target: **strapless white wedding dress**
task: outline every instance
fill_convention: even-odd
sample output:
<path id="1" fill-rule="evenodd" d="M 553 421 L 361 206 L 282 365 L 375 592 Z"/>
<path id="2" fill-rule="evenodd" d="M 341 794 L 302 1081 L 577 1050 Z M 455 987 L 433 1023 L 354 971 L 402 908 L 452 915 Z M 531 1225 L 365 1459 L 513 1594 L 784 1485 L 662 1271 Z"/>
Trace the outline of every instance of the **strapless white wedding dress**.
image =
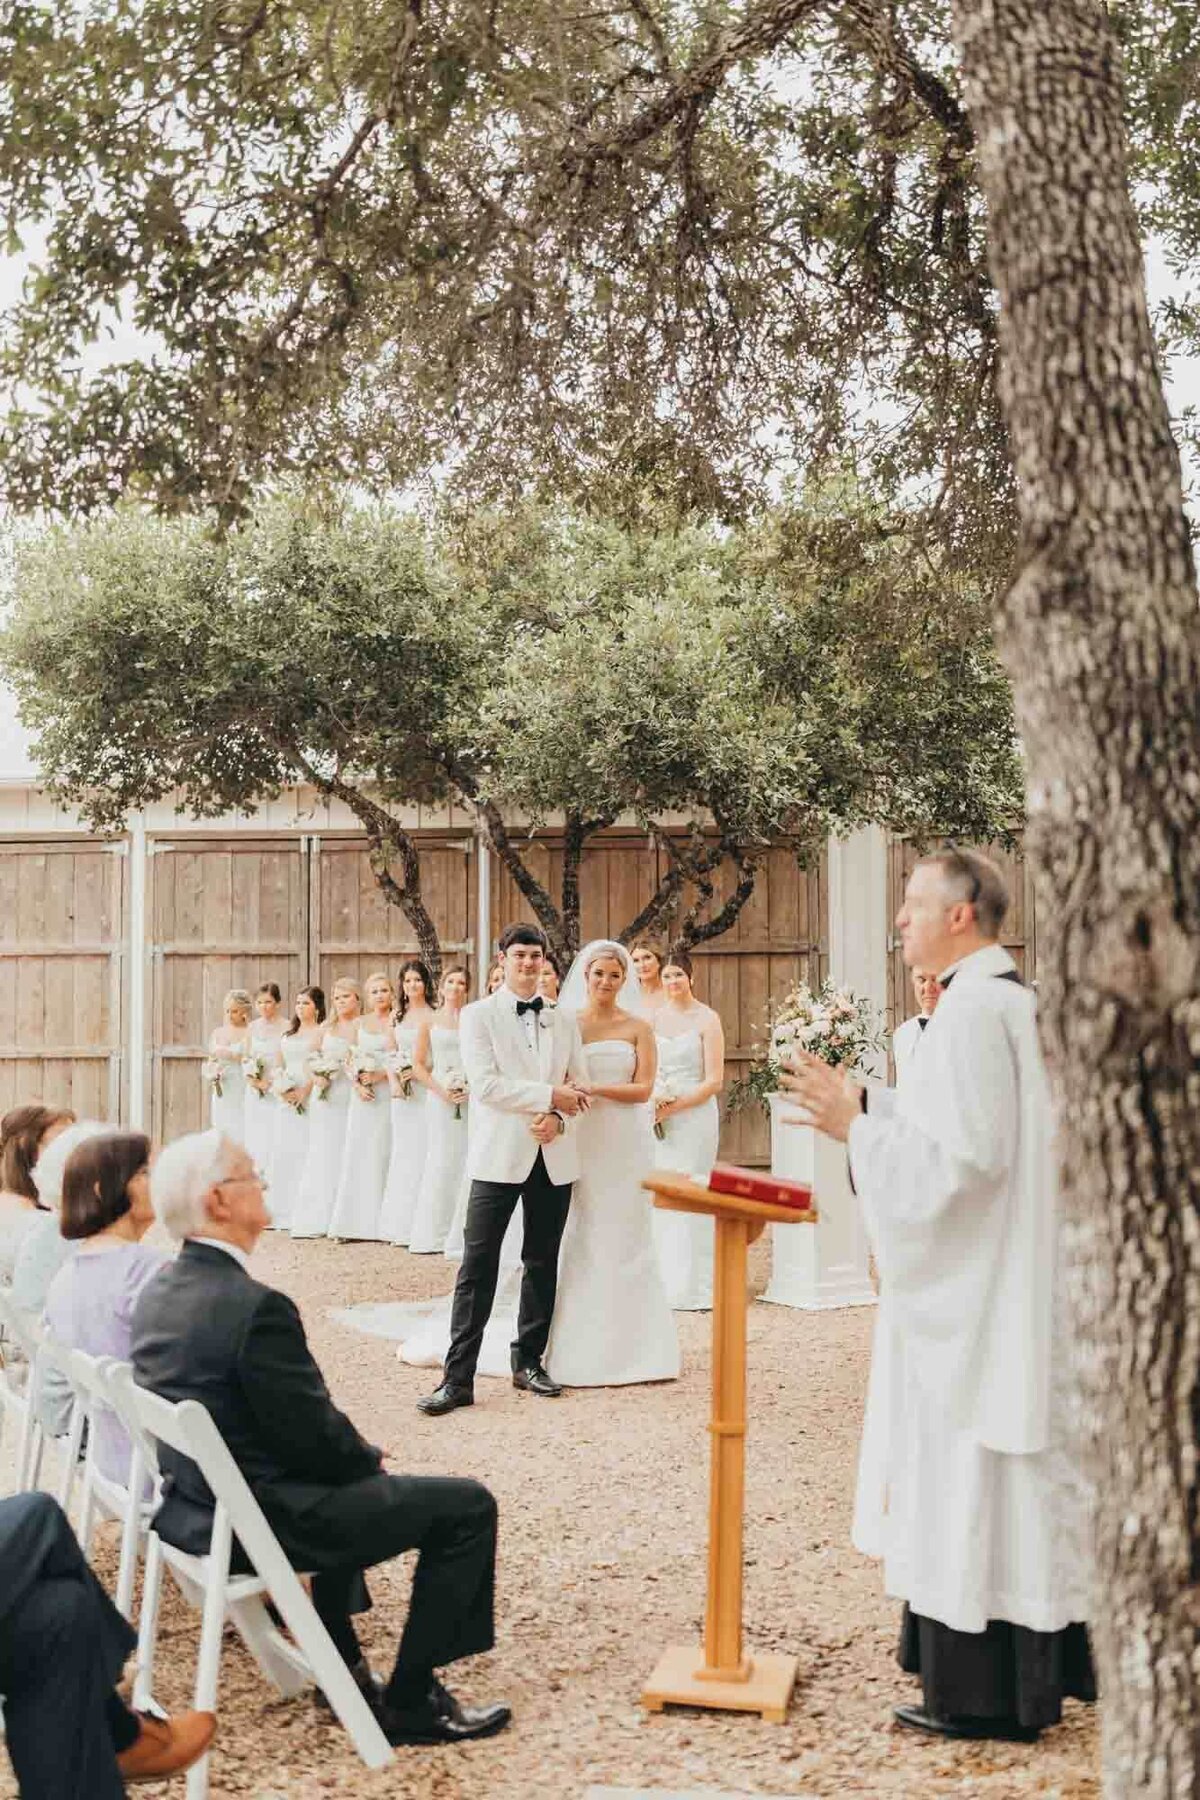
<path id="1" fill-rule="evenodd" d="M 290 1229 L 293 1237 L 325 1236 L 338 1191 L 351 1097 L 349 1079 L 343 1071 L 333 1076 L 326 1098 L 319 1098 L 315 1087 L 306 1108 L 309 1127 L 307 1162 Z M 320 1043 L 320 1059 L 335 1058 L 344 1065 L 351 1051 L 350 1042 L 328 1030 Z"/>
<path id="2" fill-rule="evenodd" d="M 244 1139 L 246 1148 L 259 1171 L 267 1179 L 269 1203 L 276 1201 L 285 1205 L 274 1192 L 273 1156 L 278 1108 L 280 1104 L 272 1093 L 261 1094 L 246 1081 L 244 1103 Z M 278 1068 L 281 1041 L 272 1035 L 256 1035 L 251 1031 L 247 1054 L 262 1060 L 265 1066 L 265 1078 L 269 1083 Z M 275 1225 L 286 1229 L 287 1216 L 279 1216 L 273 1203 L 271 1209 Z"/>
<path id="3" fill-rule="evenodd" d="M 429 1092 L 413 1079 L 408 1097 L 391 1097 L 389 1106 L 391 1123 L 391 1151 L 379 1224 L 379 1237 L 385 1241 L 407 1247 L 425 1162 Z M 396 1028 L 397 1051 L 402 1061 L 412 1063 L 419 1026 L 402 1024 Z"/>
<path id="4" fill-rule="evenodd" d="M 282 1228 L 291 1229 L 306 1170 L 308 1154 L 310 1118 L 313 1102 L 311 1094 L 304 1114 L 298 1114 L 293 1107 L 278 1099 L 274 1103 L 274 1136 L 271 1161 L 271 1186 L 268 1192 L 268 1205 L 275 1223 Z M 281 1042 L 283 1063 L 295 1087 L 302 1087 L 308 1079 L 308 1063 L 313 1049 L 298 1034 L 285 1036 Z"/>
<path id="5" fill-rule="evenodd" d="M 677 1310 L 706 1310 L 712 1307 L 713 1291 L 714 1226 L 710 1217 L 654 1208 L 651 1222 L 660 1271 L 670 1306 Z M 720 1116 L 716 1098 L 665 1119 L 663 1139 L 654 1138 L 654 1161 L 656 1168 L 692 1175 L 705 1186 L 718 1155 Z M 697 1030 L 674 1036 L 657 1036 L 659 1076 L 681 1095 L 700 1086 L 704 1079 L 703 1035 Z"/>
<path id="6" fill-rule="evenodd" d="M 246 1041 L 242 1040 L 238 1047 L 237 1059 L 230 1061 L 222 1060 L 221 1094 L 210 1088 L 210 1126 L 239 1144 L 245 1143 L 245 1109 L 248 1090 L 241 1059 L 246 1052 Z M 227 1053 L 233 1046 L 225 1045 L 222 1050 Z M 215 1049 L 210 1049 L 209 1056 L 215 1058 Z"/>
<path id="7" fill-rule="evenodd" d="M 641 1183 L 654 1164 L 652 1118 L 649 1107 L 598 1099 L 576 1123 L 582 1173 L 574 1187 L 560 1254 L 557 1296 L 545 1363 L 552 1380 L 567 1386 L 607 1386 L 675 1379 L 680 1371 L 678 1335 L 659 1272 L 653 1240 L 651 1198 Z M 636 1046 L 622 1040 L 600 1040 L 584 1045 L 588 1082 L 602 1087 L 631 1082 L 636 1064 Z"/>

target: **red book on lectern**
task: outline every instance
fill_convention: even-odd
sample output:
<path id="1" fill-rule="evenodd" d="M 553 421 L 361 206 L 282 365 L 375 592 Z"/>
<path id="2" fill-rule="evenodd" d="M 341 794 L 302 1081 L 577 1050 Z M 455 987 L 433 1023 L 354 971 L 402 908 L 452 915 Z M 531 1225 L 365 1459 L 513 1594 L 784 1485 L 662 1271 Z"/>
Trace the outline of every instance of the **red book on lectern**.
<path id="1" fill-rule="evenodd" d="M 812 1189 L 806 1185 L 738 1166 L 717 1164 L 712 1170 L 708 1183 L 710 1190 L 807 1211 L 812 1208 Z"/>

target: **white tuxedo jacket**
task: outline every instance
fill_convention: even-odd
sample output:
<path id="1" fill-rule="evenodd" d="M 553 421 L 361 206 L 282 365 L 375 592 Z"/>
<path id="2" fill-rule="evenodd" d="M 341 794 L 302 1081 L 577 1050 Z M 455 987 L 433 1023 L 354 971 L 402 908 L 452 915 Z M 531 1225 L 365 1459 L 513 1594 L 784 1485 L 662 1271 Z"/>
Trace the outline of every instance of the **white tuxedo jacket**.
<path id="1" fill-rule="evenodd" d="M 552 1111 L 552 1090 L 569 1079 L 586 1080 L 586 1067 L 576 1018 L 556 1008 L 544 1008 L 532 1033 L 516 1015 L 514 995 L 505 987 L 495 994 L 466 1006 L 460 1016 L 460 1050 L 470 1089 L 471 1116 L 467 1168 L 469 1178 L 519 1184 L 527 1178 L 542 1147 L 548 1176 L 556 1184 L 573 1183 L 579 1176 L 579 1159 L 574 1120 L 567 1118 L 565 1132 L 541 1147 L 529 1129 L 536 1114 Z"/>
<path id="2" fill-rule="evenodd" d="M 897 1027 L 892 1036 L 892 1051 L 895 1068 L 897 1088 L 903 1087 L 909 1078 L 913 1059 L 921 1043 L 923 1032 L 917 1016 L 912 1016 Z"/>

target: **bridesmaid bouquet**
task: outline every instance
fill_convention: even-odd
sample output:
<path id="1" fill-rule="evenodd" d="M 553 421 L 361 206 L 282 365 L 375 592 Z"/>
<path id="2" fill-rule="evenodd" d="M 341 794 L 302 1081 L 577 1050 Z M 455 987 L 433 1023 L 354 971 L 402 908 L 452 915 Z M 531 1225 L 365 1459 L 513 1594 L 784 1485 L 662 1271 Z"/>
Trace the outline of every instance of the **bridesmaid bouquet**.
<path id="1" fill-rule="evenodd" d="M 216 1098 L 221 1098 L 223 1094 L 223 1084 L 225 1071 L 223 1062 L 219 1058 L 211 1057 L 206 1059 L 202 1065 L 202 1078 L 209 1087 Z"/>
<path id="2" fill-rule="evenodd" d="M 364 1101 L 372 1101 L 376 1098 L 375 1084 L 365 1078 L 382 1071 L 383 1066 L 378 1056 L 369 1051 L 354 1049 L 348 1060 L 348 1068 L 357 1096 Z"/>
<path id="3" fill-rule="evenodd" d="M 285 1067 L 276 1072 L 271 1084 L 270 1092 L 278 1099 L 291 1106 L 298 1116 L 304 1116 L 306 1109 L 305 1103 L 297 1098 L 300 1091 L 300 1084 L 294 1084 L 294 1078 Z"/>
<path id="4" fill-rule="evenodd" d="M 461 1121 L 463 1114 L 462 1108 L 468 1096 L 469 1086 L 465 1073 L 456 1069 L 449 1077 L 446 1085 L 453 1105 L 453 1120 Z"/>
<path id="5" fill-rule="evenodd" d="M 768 1013 L 768 1038 L 752 1060 L 748 1074 L 731 1089 L 728 1101 L 731 1113 L 753 1100 L 766 1111 L 770 1095 L 780 1089 L 780 1072 L 791 1067 L 797 1050 L 808 1051 L 833 1067 L 856 1068 L 872 1054 L 886 1047 L 882 1022 L 872 1002 L 827 978 L 816 992 L 805 982 L 796 983 Z"/>
<path id="6" fill-rule="evenodd" d="M 677 1090 L 672 1082 L 661 1077 L 656 1080 L 652 1095 L 652 1100 L 656 1107 L 661 1104 L 669 1104 L 680 1097 Z M 653 1127 L 655 1137 L 661 1141 L 666 1139 L 668 1121 L 659 1119 L 656 1115 Z"/>
<path id="7" fill-rule="evenodd" d="M 248 1082 L 260 1098 L 267 1098 L 267 1090 L 265 1086 L 267 1071 L 266 1059 L 260 1056 L 248 1055 L 242 1059 L 242 1068 Z"/>
<path id="8" fill-rule="evenodd" d="M 342 1059 L 329 1055 L 315 1057 L 310 1064 L 310 1070 L 313 1080 L 315 1092 L 319 1100 L 327 1100 L 333 1080 L 343 1071 L 344 1065 Z"/>
<path id="9" fill-rule="evenodd" d="M 391 1052 L 387 1059 L 387 1066 L 399 1085 L 401 1099 L 408 1099 L 412 1097 L 413 1089 L 413 1063 L 400 1052 Z"/>

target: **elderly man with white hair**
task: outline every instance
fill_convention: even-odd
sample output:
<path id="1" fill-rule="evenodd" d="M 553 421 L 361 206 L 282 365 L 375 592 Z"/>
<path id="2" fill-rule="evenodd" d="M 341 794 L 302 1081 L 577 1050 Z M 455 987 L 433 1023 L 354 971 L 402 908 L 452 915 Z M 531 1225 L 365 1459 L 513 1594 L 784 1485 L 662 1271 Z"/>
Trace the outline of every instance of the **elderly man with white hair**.
<path id="1" fill-rule="evenodd" d="M 464 1707 L 440 1684 L 435 1671 L 459 1658 L 492 1648 L 496 1507 L 489 1490 L 472 1480 L 385 1473 L 382 1452 L 365 1441 L 332 1400 L 308 1346 L 298 1310 L 289 1298 L 252 1278 L 249 1259 L 269 1219 L 262 1182 L 244 1148 L 213 1130 L 183 1137 L 162 1152 L 152 1172 L 152 1195 L 159 1220 L 183 1246 L 177 1258 L 146 1286 L 134 1313 L 132 1359 L 137 1383 L 173 1401 L 195 1398 L 206 1406 L 293 1566 L 313 1573 L 313 1603 L 393 1744 L 458 1742 L 493 1734 L 510 1722 L 507 1706 Z M 419 1551 L 407 1621 L 392 1674 L 385 1686 L 365 1664 L 350 1616 L 370 1605 L 361 1571 L 411 1549 Z M 209 1549 L 214 1501 L 195 1463 L 163 1447 L 164 1492 L 154 1527 L 165 1540 L 196 1555 Z"/>

